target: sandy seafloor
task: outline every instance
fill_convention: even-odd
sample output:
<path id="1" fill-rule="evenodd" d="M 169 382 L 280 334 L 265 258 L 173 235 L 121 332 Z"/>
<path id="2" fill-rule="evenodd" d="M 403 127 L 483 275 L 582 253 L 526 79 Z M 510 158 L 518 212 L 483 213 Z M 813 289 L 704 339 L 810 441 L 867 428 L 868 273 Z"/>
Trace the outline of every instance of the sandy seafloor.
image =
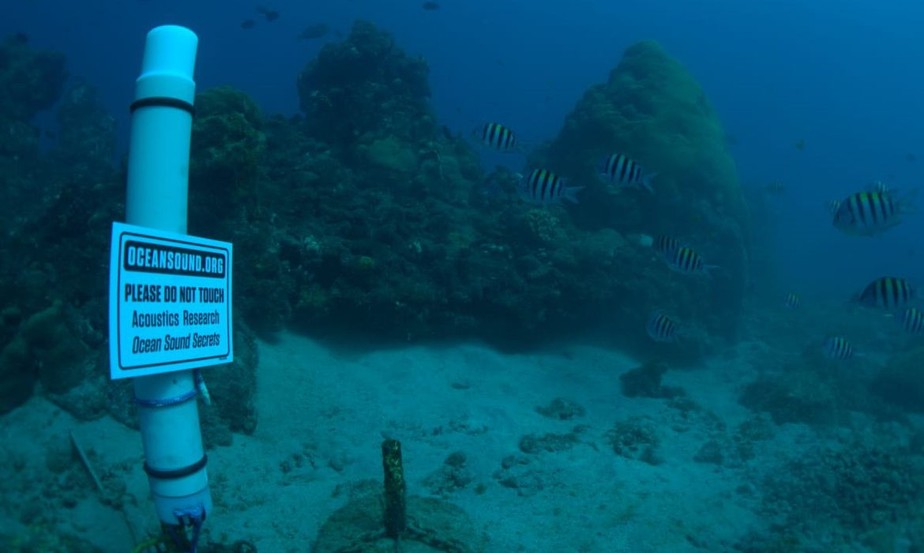
<path id="1" fill-rule="evenodd" d="M 235 435 L 231 446 L 210 450 L 209 472 L 216 505 L 206 524 L 207 538 L 250 541 L 262 552 L 308 552 L 325 518 L 348 501 L 350 487 L 361 480 L 382 480 L 380 445 L 385 436 L 402 440 L 409 495 L 442 496 L 468 513 L 477 532 L 487 537 L 486 552 L 728 551 L 747 531 L 764 529 L 757 478 L 762 463 L 778 463 L 821 438 L 802 424 L 775 425 L 773 438 L 761 444 L 755 459 L 730 467 L 693 460 L 705 442 L 755 416 L 736 402 L 741 389 L 756 376 L 748 361 L 761 348 L 748 344 L 699 366 L 668 371 L 663 384 L 681 387 L 702 409 L 684 415 L 664 399 L 628 398 L 621 393 L 619 376 L 640 363 L 611 351 L 577 346 L 539 354 L 508 355 L 477 345 L 404 348 L 350 355 L 286 333 L 273 343 L 260 343 L 257 398 L 258 426 L 253 436 Z M 141 444 L 138 434 L 108 418 L 82 423 L 39 396 L 2 418 L 0 452 L 5 468 L 1 488 L 5 502 L 53 477 L 82 489 L 66 506 L 51 496 L 40 506 L 32 499 L 22 509 L 56 509 L 34 517 L 89 540 L 108 552 L 127 552 L 137 540 L 158 528 L 141 465 Z M 606 435 L 616 422 L 644 416 L 659 429 L 658 465 L 616 455 Z M 47 467 L 48 450 L 67 449 L 70 431 L 79 438 L 109 489 L 113 479 L 124 481 L 123 513 L 104 504 L 76 458 L 63 474 Z M 579 425 L 576 442 L 560 451 L 524 454 L 518 446 L 524 434 L 570 433 Z M 536 412 L 557 398 L 567 399 L 585 409 L 585 415 L 559 421 Z M 455 451 L 465 452 L 466 462 L 456 481 L 445 477 L 444 461 Z M 0 523 L 3 534 L 23 530 L 18 520 L 5 515 Z M 221 379 L 221 367 L 208 369 L 206 379 Z M 508 470 L 501 469 L 504 458 L 516 460 Z"/>

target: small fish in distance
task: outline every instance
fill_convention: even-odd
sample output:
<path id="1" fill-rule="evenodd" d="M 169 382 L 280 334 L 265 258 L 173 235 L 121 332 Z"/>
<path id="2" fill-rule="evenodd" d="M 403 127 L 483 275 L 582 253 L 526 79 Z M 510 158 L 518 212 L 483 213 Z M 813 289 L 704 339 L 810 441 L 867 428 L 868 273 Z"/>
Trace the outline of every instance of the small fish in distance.
<path id="1" fill-rule="evenodd" d="M 924 312 L 914 307 L 909 307 L 902 313 L 901 323 L 904 330 L 910 334 L 924 334 Z"/>
<path id="2" fill-rule="evenodd" d="M 271 9 L 264 6 L 257 6 L 256 11 L 265 17 L 266 21 L 272 22 L 278 19 L 281 14 L 276 10 Z"/>
<path id="3" fill-rule="evenodd" d="M 701 255 L 690 247 L 683 246 L 664 256 L 664 259 L 670 269 L 683 274 L 699 274 L 708 275 L 710 270 L 719 268 L 714 265 L 709 265 L 705 263 Z"/>
<path id="4" fill-rule="evenodd" d="M 440 6 L 437 2 L 433 1 L 426 1 L 422 4 L 422 8 L 427 11 L 432 11 L 439 10 Z"/>
<path id="5" fill-rule="evenodd" d="M 763 187 L 764 192 L 770 195 L 778 196 L 784 194 L 786 190 L 785 185 L 780 181 L 772 181 Z"/>
<path id="6" fill-rule="evenodd" d="M 653 311 L 649 317 L 646 326 L 647 333 L 652 340 L 662 343 L 673 343 L 677 342 L 681 335 L 679 323 L 675 320 L 661 311 Z"/>
<path id="7" fill-rule="evenodd" d="M 473 137 L 485 146 L 502 153 L 518 151 L 518 141 L 514 132 L 502 124 L 495 122 L 488 122 L 478 127 L 472 131 Z"/>
<path id="8" fill-rule="evenodd" d="M 850 342 L 842 336 L 833 336 L 826 339 L 823 345 L 823 351 L 826 357 L 835 360 L 845 360 L 853 357 L 854 351 Z"/>

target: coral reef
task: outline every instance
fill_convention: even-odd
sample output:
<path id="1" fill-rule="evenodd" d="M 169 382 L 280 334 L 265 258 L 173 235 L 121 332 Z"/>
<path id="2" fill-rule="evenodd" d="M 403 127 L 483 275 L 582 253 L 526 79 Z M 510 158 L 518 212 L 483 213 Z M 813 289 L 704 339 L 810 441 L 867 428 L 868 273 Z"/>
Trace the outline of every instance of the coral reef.
<path id="1" fill-rule="evenodd" d="M 579 205 L 568 207 L 576 224 L 585 229 L 613 228 L 621 234 L 638 233 L 675 235 L 700 250 L 710 263 L 722 267 L 709 279 L 671 290 L 675 309 L 681 313 L 699 313 L 700 323 L 710 334 L 735 338 L 747 278 L 748 213 L 737 178 L 735 165 L 726 147 L 725 134 L 704 93 L 693 77 L 656 42 L 644 41 L 629 47 L 606 83 L 591 87 L 566 119 L 560 134 L 545 150 L 534 155 L 531 162 L 573 176 L 572 185 L 584 186 Z M 656 174 L 654 194 L 626 191 L 616 194 L 595 175 L 600 159 L 614 152 L 624 153 Z M 632 278 L 630 274 L 646 269 L 648 256 L 629 251 L 627 257 L 616 260 L 613 279 Z M 625 296 L 620 298 L 634 310 L 642 309 L 640 302 L 656 300 L 659 305 L 668 302 L 663 290 L 652 289 L 642 297 Z M 662 267 L 658 267 L 653 278 L 668 279 Z"/>
<path id="2" fill-rule="evenodd" d="M 95 179 L 97 175 L 104 174 L 111 170 L 116 148 L 116 128 L 115 119 L 103 109 L 96 88 L 86 83 L 80 83 L 69 88 L 64 95 L 57 110 L 58 131 L 56 144 L 50 156 L 52 162 L 67 166 L 70 172 L 80 174 L 75 180 Z"/>
<path id="3" fill-rule="evenodd" d="M 625 346 L 644 344 L 644 319 L 653 304 L 690 311 L 717 289 L 718 282 L 697 282 L 681 285 L 664 278 L 665 269 L 631 233 L 649 231 L 658 224 L 657 205 L 648 205 L 645 218 L 614 217 L 615 225 L 601 223 L 582 210 L 536 209 L 509 196 L 484 194 L 479 159 L 465 141 L 442 131 L 430 109 L 426 62 L 403 52 L 389 34 L 360 20 L 344 40 L 327 44 L 297 78 L 303 118 L 264 117 L 249 97 L 225 86 L 198 95 L 190 171 L 190 233 L 235 242 L 235 310 L 258 334 L 276 331 L 291 323 L 318 336 L 363 335 L 390 341 L 476 336 L 501 346 L 520 347 L 567 338 L 600 326 L 600 334 Z M 603 104 L 581 103 L 546 156 L 554 163 L 584 174 L 589 158 L 605 148 L 627 145 L 615 139 L 594 145 L 574 125 L 608 129 L 632 114 L 610 113 L 618 102 L 630 105 L 670 87 L 644 118 L 655 123 L 635 133 L 646 140 L 633 143 L 654 152 L 660 145 L 685 154 L 676 159 L 645 159 L 676 179 L 697 167 L 705 176 L 678 193 L 694 198 L 725 187 L 723 207 L 736 199 L 733 168 L 711 142 L 680 149 L 660 143 L 659 133 L 699 142 L 720 132 L 697 86 L 678 65 L 649 44 L 630 49 L 608 84 L 589 90 L 587 98 L 603 97 Z M 47 282 L 61 281 L 60 297 L 81 311 L 98 336 L 86 343 L 96 353 L 103 333 L 103 268 L 89 258 L 106 245 L 109 222 L 121 214 L 116 173 L 93 164 L 76 173 L 59 177 L 42 209 L 44 225 L 23 224 L 16 254 L 24 256 L 26 269 L 11 277 L 0 295 L 13 297 L 0 328 L 8 344 L 25 318 L 50 304 L 37 294 Z M 67 93 L 59 118 L 62 127 L 57 159 L 104 159 L 111 140 L 111 119 L 98 109 L 94 89 L 81 84 Z M 724 332 L 709 320 L 726 316 L 709 308 L 696 323 L 709 331 Z M 53 235 L 73 237 L 37 254 L 30 251 Z M 509 193 L 510 176 L 501 171 L 490 177 Z M 644 200 L 626 195 L 613 209 Z M 643 79 L 651 64 L 664 79 Z M 737 301 L 721 286 L 726 304 Z"/>
<path id="4" fill-rule="evenodd" d="M 403 52 L 389 34 L 361 20 L 342 41 L 328 43 L 297 77 L 302 117 L 265 117 L 251 99 L 230 87 L 220 87 L 197 95 L 190 170 L 190 232 L 235 243 L 235 312 L 254 332 L 268 334 L 290 324 L 321 337 L 373 337 L 387 342 L 476 336 L 502 347 L 534 346 L 596 331 L 607 343 L 645 350 L 644 322 L 652 306 L 699 315 L 688 324 L 704 337 L 680 354 L 706 352 L 732 333 L 746 275 L 741 267 L 747 222 L 720 128 L 694 79 L 656 45 L 646 42 L 630 48 L 608 82 L 590 89 L 567 120 L 560 136 L 537 157 L 586 187 L 587 201 L 575 207 L 535 208 L 510 195 L 515 176 L 499 169 L 489 178 L 498 193 L 486 191 L 478 157 L 465 141 L 441 129 L 430 107 L 426 61 Z M 10 244 L 0 255 L 0 299 L 7 300 L 0 321 L 0 343 L 6 360 L 3 397 L 26 398 L 38 373 L 29 362 L 33 355 L 18 336 L 29 318 L 59 302 L 73 313 L 85 367 L 101 367 L 105 332 L 105 270 L 97 255 L 107 247 L 110 221 L 121 219 L 120 173 L 104 160 L 111 156 L 112 120 L 99 107 L 94 89 L 82 82 L 67 92 L 58 114 L 60 140 L 46 157 L 36 156 L 47 194 L 11 232 Z M 0 67 L 0 81 L 14 77 L 44 90 L 35 100 L 0 114 L 28 126 L 28 117 L 62 94 L 63 63 L 14 42 L 6 46 Z M 708 260 L 724 267 L 714 279 L 672 279 L 637 236 L 651 232 L 676 232 L 703 244 Z M 594 159 L 611 149 L 623 149 L 659 173 L 656 194 L 607 194 L 598 182 L 586 182 Z M 60 404 L 94 417 L 104 397 L 110 404 L 124 399 L 124 385 L 107 388 L 88 380 Z M 210 443 L 226 443 L 229 430 L 251 432 L 256 420 L 246 408 L 241 420 L 226 413 L 206 413 L 205 424 L 226 423 Z M 246 393 L 253 376 L 243 369 L 231 395 Z M 641 393 L 671 395 L 653 379 Z M 110 407 L 115 416 L 131 425 L 132 416 Z"/>
<path id="5" fill-rule="evenodd" d="M 767 371 L 743 388 L 738 400 L 740 404 L 756 412 L 768 413 L 776 424 L 793 423 L 827 426 L 848 423 L 850 411 L 864 412 L 883 420 L 901 420 L 904 416 L 896 407 L 877 395 L 869 393 L 870 386 L 882 390 L 882 379 L 871 384 L 862 378 L 842 378 L 838 361 L 826 358 L 816 343 L 806 347 L 799 358 L 789 361 L 774 371 Z M 870 372 L 860 368 L 871 361 L 858 359 L 853 361 L 855 375 Z M 909 388 L 913 397 L 914 383 Z M 913 361 L 908 367 L 915 367 Z M 889 374 L 887 368 L 882 374 Z"/>
<path id="6" fill-rule="evenodd" d="M 299 76 L 297 82 L 301 106 L 311 136 L 332 146 L 344 148 L 343 154 L 353 156 L 358 146 L 380 139 L 392 139 L 410 144 L 434 137 L 436 124 L 427 104 L 429 96 L 428 67 L 423 59 L 410 57 L 398 48 L 392 36 L 369 22 L 360 20 L 355 23 L 349 35 L 343 42 L 326 44 L 318 55 Z"/>
<path id="7" fill-rule="evenodd" d="M 572 432 L 562 434 L 554 433 L 547 433 L 539 435 L 535 434 L 530 434 L 522 436 L 519 442 L 519 447 L 522 452 L 528 454 L 535 454 L 543 452 L 558 452 L 567 450 L 572 448 L 580 442 L 579 436 L 586 428 L 578 426 L 574 428 Z"/>
<path id="8" fill-rule="evenodd" d="M 519 497 L 530 497 L 545 489 L 545 477 L 541 468 L 535 465 L 529 457 L 521 454 L 512 454 L 503 458 L 501 462 L 501 468 L 496 470 L 493 474 L 493 478 L 504 487 L 515 490 Z"/>
<path id="9" fill-rule="evenodd" d="M 467 457 L 463 451 L 455 451 L 449 455 L 439 469 L 425 478 L 423 485 L 435 496 L 446 497 L 455 492 L 464 489 L 475 480 L 475 476 L 467 466 Z"/>
<path id="10" fill-rule="evenodd" d="M 652 465 L 661 464 L 663 460 L 657 450 L 660 440 L 655 424 L 648 417 L 634 417 L 618 422 L 606 433 L 606 437 L 616 454 L 626 458 L 640 460 Z"/>
<path id="11" fill-rule="evenodd" d="M 921 493 L 924 489 L 920 460 L 907 457 L 899 446 L 887 447 L 880 444 L 875 445 L 848 442 L 835 447 L 818 447 L 800 454 L 783 466 L 771 471 L 767 477 L 764 507 L 777 524 L 811 533 L 830 526 L 826 523 L 835 522 L 850 533 L 867 531 L 894 520 L 906 519 L 921 507 Z"/>
<path id="12" fill-rule="evenodd" d="M 260 201 L 259 186 L 260 169 L 265 149 L 265 137 L 261 130 L 263 119 L 258 107 L 248 96 L 230 87 L 225 86 L 209 90 L 197 95 L 195 103 L 197 111 L 192 134 L 190 177 L 190 222 L 194 225 L 205 225 L 220 221 L 238 221 L 242 210 L 258 206 Z M 222 230 L 204 226 L 203 231 L 218 232 Z"/>
<path id="13" fill-rule="evenodd" d="M 51 107 L 62 94 L 67 76 L 65 58 L 63 54 L 57 52 L 37 51 L 30 47 L 26 36 L 19 34 L 6 38 L 0 46 L 0 118 L 21 121 L 28 121 L 38 113 Z"/>
<path id="14" fill-rule="evenodd" d="M 36 216 L 43 200 L 54 193 L 54 186 L 37 187 L 36 182 L 50 183 L 51 177 L 41 162 L 39 144 L 42 132 L 33 122 L 33 118 L 39 113 L 49 108 L 61 97 L 67 77 L 64 54 L 35 50 L 29 45 L 27 36 L 18 34 L 4 39 L 0 45 L 0 127 L 3 131 L 0 135 L 0 230 L 5 234 L 13 232 L 22 221 Z"/>

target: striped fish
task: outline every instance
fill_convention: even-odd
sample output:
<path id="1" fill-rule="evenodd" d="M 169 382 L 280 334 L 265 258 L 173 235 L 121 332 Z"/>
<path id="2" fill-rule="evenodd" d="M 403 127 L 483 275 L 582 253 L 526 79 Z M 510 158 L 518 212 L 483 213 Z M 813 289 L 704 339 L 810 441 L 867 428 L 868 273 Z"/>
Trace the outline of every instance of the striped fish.
<path id="1" fill-rule="evenodd" d="M 493 149 L 499 152 L 510 152 L 518 150 L 518 142 L 515 133 L 505 126 L 496 122 L 488 122 L 474 130 L 473 134 L 476 139 L 484 145 Z"/>
<path id="2" fill-rule="evenodd" d="M 857 192 L 840 201 L 834 214 L 833 225 L 846 234 L 858 236 L 872 236 L 883 232 L 899 224 L 903 209 L 900 203 L 893 199 L 892 194 L 872 191 L 873 192 Z"/>
<path id="3" fill-rule="evenodd" d="M 636 162 L 625 155 L 620 153 L 614 153 L 604 158 L 601 162 L 599 168 L 599 174 L 606 182 L 613 185 L 630 186 L 637 186 L 654 192 L 651 182 L 656 174 L 647 172 Z"/>
<path id="4" fill-rule="evenodd" d="M 674 237 L 666 235 L 656 235 L 652 242 L 652 247 L 666 259 L 669 259 L 676 251 L 682 247 L 682 244 Z"/>
<path id="5" fill-rule="evenodd" d="M 793 309 L 798 309 L 801 305 L 801 296 L 793 292 L 789 292 L 784 299 L 784 304 L 786 308 Z"/>
<path id="6" fill-rule="evenodd" d="M 826 339 L 823 345 L 823 349 L 824 355 L 830 359 L 839 360 L 845 360 L 850 358 L 855 354 L 852 346 L 848 340 L 842 336 L 833 336 Z"/>
<path id="7" fill-rule="evenodd" d="M 924 312 L 914 307 L 910 307 L 903 312 L 901 320 L 902 327 L 908 334 L 920 334 L 924 333 Z"/>
<path id="8" fill-rule="evenodd" d="M 553 172 L 543 169 L 534 169 L 527 176 L 522 178 L 520 184 L 520 193 L 527 202 L 542 205 L 556 203 L 563 199 L 574 203 L 578 203 L 576 195 L 583 187 L 568 187 L 566 181 Z"/>
<path id="9" fill-rule="evenodd" d="M 915 298 L 916 294 L 913 288 L 905 278 L 887 276 L 878 278 L 869 283 L 855 298 L 857 302 L 864 306 L 892 310 L 904 307 Z"/>
<path id="10" fill-rule="evenodd" d="M 648 334 L 651 339 L 657 342 L 668 343 L 676 342 L 680 336 L 680 325 L 672 318 L 660 311 L 655 311 L 650 314 L 647 322 L 646 329 Z"/>
<path id="11" fill-rule="evenodd" d="M 700 254 L 691 248 L 686 246 L 681 246 L 665 256 L 665 260 L 667 264 L 672 270 L 685 274 L 708 274 L 709 270 L 713 269 L 718 267 L 711 265 L 707 265 Z"/>

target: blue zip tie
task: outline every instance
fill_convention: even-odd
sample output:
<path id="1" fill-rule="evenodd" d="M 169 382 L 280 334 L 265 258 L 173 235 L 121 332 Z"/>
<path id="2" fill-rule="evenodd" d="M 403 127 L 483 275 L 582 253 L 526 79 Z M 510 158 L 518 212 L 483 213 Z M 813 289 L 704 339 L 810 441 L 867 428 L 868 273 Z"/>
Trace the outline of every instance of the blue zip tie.
<path id="1" fill-rule="evenodd" d="M 189 526 L 193 529 L 192 536 L 189 540 L 190 548 L 188 553 L 196 553 L 202 528 L 206 514 L 201 504 L 187 509 L 177 509 L 173 513 L 180 523 L 179 528 Z M 178 548 L 182 547 L 183 542 L 176 533 L 176 527 L 170 525 L 169 530 L 174 543 Z"/>

